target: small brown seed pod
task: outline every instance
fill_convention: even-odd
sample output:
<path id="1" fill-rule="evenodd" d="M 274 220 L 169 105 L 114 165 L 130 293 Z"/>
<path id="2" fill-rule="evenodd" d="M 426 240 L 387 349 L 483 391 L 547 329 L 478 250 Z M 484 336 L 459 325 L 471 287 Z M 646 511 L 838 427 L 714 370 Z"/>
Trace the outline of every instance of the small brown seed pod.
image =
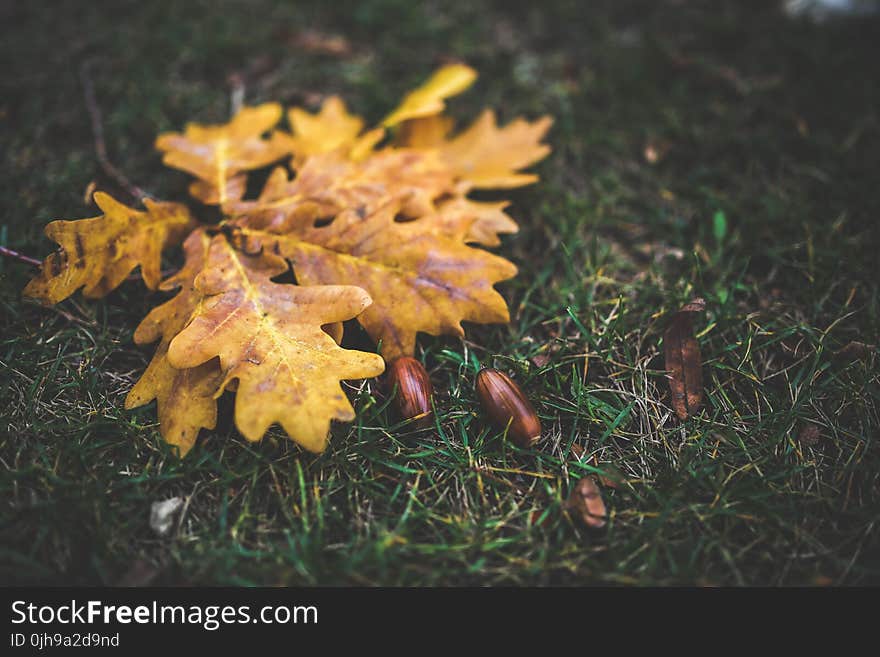
<path id="1" fill-rule="evenodd" d="M 586 476 L 579 480 L 572 490 L 566 503 L 566 508 L 585 524 L 589 528 L 598 529 L 605 526 L 607 514 L 606 509 L 599 487 L 591 476 Z"/>
<path id="2" fill-rule="evenodd" d="M 532 446 L 541 439 L 541 425 L 534 408 L 518 386 L 508 376 L 497 370 L 490 368 L 480 370 L 476 378 L 475 390 L 482 407 L 494 425 L 501 429 L 507 428 L 509 438 L 517 445 L 524 448 Z"/>
<path id="3" fill-rule="evenodd" d="M 422 363 L 413 357 L 403 356 L 395 359 L 387 367 L 387 386 L 394 396 L 394 404 L 398 413 L 402 419 L 413 419 L 424 425 L 432 414 L 431 398 L 433 393 L 433 388 L 427 371 Z"/>

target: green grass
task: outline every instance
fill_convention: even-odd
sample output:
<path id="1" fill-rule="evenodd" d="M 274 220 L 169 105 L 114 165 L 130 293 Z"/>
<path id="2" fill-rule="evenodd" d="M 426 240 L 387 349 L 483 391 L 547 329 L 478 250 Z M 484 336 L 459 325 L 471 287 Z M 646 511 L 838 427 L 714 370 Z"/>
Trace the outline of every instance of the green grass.
<path id="1" fill-rule="evenodd" d="M 876 271 L 880 237 L 880 94 L 874 65 L 880 56 L 880 24 L 875 20 L 819 26 L 786 19 L 765 2 L 542 2 L 538 8 L 510 13 L 506 3 L 417 3 L 383 0 L 363 3 L 153 2 L 9 4 L 2 18 L 0 243 L 39 258 L 54 248 L 40 233 L 48 220 L 94 215 L 82 198 L 88 183 L 116 191 L 97 165 L 77 69 L 90 60 L 110 155 L 133 181 L 163 198 L 185 199 L 186 175 L 163 169 L 151 143 L 158 132 L 229 115 L 229 72 L 269 66 L 248 83 L 246 101 L 303 102 L 315 93 L 341 93 L 355 110 L 376 121 L 411 87 L 448 57 L 463 58 L 481 71 L 479 83 L 451 107 L 463 119 L 492 104 L 505 116 L 553 114 L 552 156 L 536 168 L 543 182 L 511 195 L 522 231 L 499 248 L 521 268 L 520 277 L 500 287 L 513 312 L 510 326 L 469 327 L 466 342 L 422 336 L 419 350 L 436 384 L 438 423 L 423 432 L 395 422 L 377 380 L 350 386 L 359 420 L 336 428 L 329 450 L 318 457 L 300 451 L 276 428 L 258 445 L 237 435 L 224 399 L 219 424 L 181 461 L 160 440 L 153 406 L 127 413 L 122 400 L 151 355 L 131 342 L 136 322 L 164 297 L 131 282 L 98 303 L 76 297 L 48 310 L 20 298 L 32 268 L 6 259 L 0 269 L 0 583 L 113 584 L 146 573 L 154 584 L 863 584 L 880 582 L 880 458 L 876 348 L 863 361 L 835 354 L 852 340 L 877 345 L 880 309 Z M 705 410 L 683 424 L 671 412 L 663 369 L 662 334 L 671 312 L 697 294 L 708 302 L 697 328 L 704 360 Z M 495 365 L 515 374 L 540 411 L 546 439 L 532 450 L 516 449 L 483 422 L 473 394 L 476 365 Z M 577 477 L 609 468 L 624 474 L 625 484 L 603 491 L 612 514 L 606 532 L 590 533 L 569 520 L 560 506 Z M 302 53 L 284 39 L 307 27 L 346 35 L 355 51 L 345 59 Z M 148 526 L 150 503 L 177 495 L 188 499 L 183 519 L 170 537 L 158 538 Z M 649 141 L 671 145 L 658 163 L 647 163 L 643 151 Z M 821 430 L 815 445 L 798 439 L 809 423 Z"/>

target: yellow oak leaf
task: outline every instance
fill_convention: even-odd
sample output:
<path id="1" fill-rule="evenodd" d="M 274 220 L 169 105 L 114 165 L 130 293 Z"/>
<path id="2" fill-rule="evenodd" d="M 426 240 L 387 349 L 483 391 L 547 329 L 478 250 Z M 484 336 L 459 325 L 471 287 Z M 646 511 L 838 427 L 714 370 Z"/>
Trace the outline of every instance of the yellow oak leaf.
<path id="1" fill-rule="evenodd" d="M 458 94 L 470 87 L 476 79 L 477 73 L 470 67 L 463 64 L 451 64 L 443 67 L 437 71 L 422 85 L 405 96 L 401 104 L 384 119 L 383 123 L 384 127 L 390 127 L 407 120 L 438 114 L 445 109 L 445 99 Z"/>
<path id="2" fill-rule="evenodd" d="M 351 178 L 353 163 L 335 153 L 311 156 L 292 179 L 286 168 L 278 167 L 272 171 L 257 199 L 232 202 L 225 207 L 230 216 L 239 218 L 250 227 L 283 232 L 287 226 L 317 221 L 320 217 L 332 217 L 348 204 L 373 204 L 379 196 L 379 190 L 356 185 Z"/>
<path id="3" fill-rule="evenodd" d="M 395 143 L 400 146 L 416 149 L 429 149 L 442 146 L 453 129 L 454 123 L 452 118 L 441 115 L 434 115 L 426 117 L 405 121 L 400 127 L 395 138 Z"/>
<path id="4" fill-rule="evenodd" d="M 156 400 L 161 432 L 167 442 L 178 447 L 181 457 L 187 454 L 194 444 L 201 428 L 214 429 L 217 417 L 217 403 L 215 394 L 222 380 L 218 359 L 213 359 L 193 368 L 177 369 L 170 364 L 167 355 L 170 342 L 188 323 L 204 297 L 194 286 L 194 280 L 204 266 L 210 239 L 203 230 L 196 230 L 184 242 L 186 260 L 182 269 L 161 283 L 160 289 L 168 291 L 179 288 L 175 297 L 151 311 L 135 330 L 134 339 L 137 344 L 147 344 L 161 340 L 145 372 L 126 397 L 125 408 L 131 409 Z"/>
<path id="5" fill-rule="evenodd" d="M 470 127 L 447 143 L 439 146 L 440 151 L 451 170 L 472 188 L 512 188 L 533 183 L 539 178 L 535 175 L 516 172 L 544 158 L 550 151 L 550 147 L 540 142 L 552 124 L 552 119 L 545 117 L 531 123 L 523 119 L 516 119 L 503 127 L 497 127 L 494 111 L 486 110 Z"/>
<path id="6" fill-rule="evenodd" d="M 325 100 L 318 114 L 312 114 L 300 108 L 292 108 L 287 115 L 292 131 L 292 136 L 285 136 L 294 155 L 294 161 L 301 164 L 308 156 L 335 151 L 346 147 L 350 148 L 354 146 L 364 124 L 361 118 L 349 114 L 343 101 L 335 95 Z"/>
<path id="7" fill-rule="evenodd" d="M 515 221 L 503 211 L 510 204 L 506 201 L 496 202 L 481 202 L 473 201 L 463 196 L 457 196 L 437 204 L 435 221 L 442 227 L 444 231 L 469 243 L 475 243 L 487 246 L 498 246 L 501 242 L 498 234 L 512 234 L 518 232 L 519 228 Z"/>
<path id="8" fill-rule="evenodd" d="M 354 143 L 349 151 L 349 158 L 355 161 L 359 161 L 364 159 L 370 155 L 379 142 L 381 142 L 385 135 L 385 129 L 380 127 L 371 130 L 361 135 Z"/>
<path id="9" fill-rule="evenodd" d="M 310 157 L 291 180 L 284 169 L 276 169 L 269 177 L 258 199 L 230 204 L 227 208 L 232 215 L 243 217 L 243 225 L 283 233 L 305 223 L 328 220 L 345 209 L 356 209 L 361 214 L 366 215 L 393 201 L 401 204 L 401 212 L 411 218 L 435 212 L 433 200 L 454 188 L 454 179 L 437 153 L 408 150 L 385 149 L 360 162 L 356 162 L 338 153 L 327 153 Z"/>
<path id="10" fill-rule="evenodd" d="M 549 147 L 540 143 L 553 121 L 547 116 L 532 123 L 518 118 L 502 128 L 497 127 L 494 111 L 486 110 L 471 126 L 453 138 L 449 138 L 453 124 L 450 118 L 442 116 L 433 116 L 406 121 L 401 127 L 394 141 L 399 147 L 420 150 L 438 150 L 451 172 L 464 182 L 463 190 L 478 188 L 510 188 L 529 184 L 538 180 L 536 175 L 516 173 L 544 158 L 549 152 Z"/>
<path id="11" fill-rule="evenodd" d="M 195 223 L 186 206 L 177 203 L 157 202 L 145 199 L 146 211 L 135 210 L 117 201 L 106 193 L 96 192 L 93 199 L 104 214 L 98 217 L 73 221 L 61 220 L 51 222 L 45 229 L 46 235 L 60 245 L 60 249 L 46 258 L 38 275 L 28 283 L 22 294 L 49 304 L 58 303 L 82 287 L 85 297 L 96 298 L 104 296 L 120 285 L 136 267 L 140 266 L 142 278 L 149 289 L 156 289 L 160 281 L 161 254 L 164 247 L 179 243 Z"/>
<path id="12" fill-rule="evenodd" d="M 297 281 L 307 286 L 338 284 L 356 285 L 367 291 L 374 301 L 358 318 L 371 337 L 382 345 L 382 353 L 386 360 L 413 353 L 417 333 L 464 335 L 460 322 L 501 323 L 509 321 L 507 305 L 493 285 L 516 275 L 516 267 L 508 261 L 485 251 L 465 245 L 464 235 L 452 236 L 430 216 L 400 222 L 399 206 L 390 204 L 363 218 L 355 211 L 341 212 L 327 227 L 300 226 L 298 230 L 281 235 L 243 231 L 261 242 L 263 249 L 278 253 L 291 261 Z"/>
<path id="13" fill-rule="evenodd" d="M 228 201 L 240 199 L 245 190 L 245 176 L 243 172 L 264 167 L 290 154 L 288 139 L 275 132 L 267 138 L 262 136 L 278 123 L 282 112 L 281 106 L 276 103 L 268 103 L 257 106 L 242 108 L 229 123 L 217 125 L 187 124 L 184 133 L 164 133 L 158 137 L 155 144 L 157 149 L 164 152 L 163 161 L 168 166 L 186 171 L 199 179 L 190 186 L 190 194 L 205 203 L 222 205 Z"/>
<path id="14" fill-rule="evenodd" d="M 331 420 L 351 421 L 355 414 L 340 384 L 342 380 L 375 377 L 385 369 L 382 358 L 375 354 L 342 348 L 320 327 L 354 318 L 370 304 L 370 296 L 360 287 L 338 285 L 310 286 L 275 283 L 270 280 L 289 268 L 283 259 L 265 250 L 256 255 L 247 255 L 235 250 L 224 235 L 216 235 L 210 244 L 206 265 L 195 281 L 195 289 L 206 297 L 197 309 L 192 320 L 170 343 L 167 359 L 174 368 L 193 368 L 218 357 L 224 377 L 221 390 L 233 379 L 237 380 L 235 422 L 240 432 L 249 440 L 258 441 L 272 424 L 279 423 L 292 439 L 310 451 L 319 452 L 325 448 Z"/>

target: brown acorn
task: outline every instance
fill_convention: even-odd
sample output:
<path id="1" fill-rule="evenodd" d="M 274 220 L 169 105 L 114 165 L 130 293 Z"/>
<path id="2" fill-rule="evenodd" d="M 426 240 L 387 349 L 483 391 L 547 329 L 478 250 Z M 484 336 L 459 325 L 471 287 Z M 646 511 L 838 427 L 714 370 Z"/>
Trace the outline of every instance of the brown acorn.
<path id="1" fill-rule="evenodd" d="M 508 436 L 517 445 L 524 448 L 532 446 L 541 439 L 541 425 L 534 408 L 518 386 L 506 374 L 491 368 L 483 368 L 476 377 L 475 391 L 482 407 L 494 425 L 500 429 L 508 428 Z"/>
<path id="2" fill-rule="evenodd" d="M 387 382 L 388 388 L 394 395 L 394 405 L 401 419 L 410 419 L 415 420 L 420 424 L 426 424 L 432 413 L 431 398 L 434 391 L 427 371 L 422 363 L 414 358 L 406 356 L 396 358 L 387 367 Z"/>
<path id="3" fill-rule="evenodd" d="M 588 528 L 597 529 L 605 527 L 607 514 L 606 509 L 599 487 L 591 476 L 586 476 L 579 480 L 572 490 L 566 503 L 566 508 L 585 524 Z"/>

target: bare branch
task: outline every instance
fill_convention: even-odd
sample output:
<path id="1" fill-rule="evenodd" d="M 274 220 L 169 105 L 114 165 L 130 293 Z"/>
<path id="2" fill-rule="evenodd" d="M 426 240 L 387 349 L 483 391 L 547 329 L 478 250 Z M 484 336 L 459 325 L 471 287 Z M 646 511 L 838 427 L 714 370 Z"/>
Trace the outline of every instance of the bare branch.
<path id="1" fill-rule="evenodd" d="M 140 201 L 144 198 L 155 198 L 151 194 L 131 182 L 123 172 L 114 165 L 108 158 L 104 136 L 102 114 L 95 98 L 94 85 L 90 74 L 91 62 L 84 62 L 80 69 L 80 76 L 83 87 L 84 99 L 91 121 L 96 155 L 102 170 L 118 184 L 136 201 Z"/>

